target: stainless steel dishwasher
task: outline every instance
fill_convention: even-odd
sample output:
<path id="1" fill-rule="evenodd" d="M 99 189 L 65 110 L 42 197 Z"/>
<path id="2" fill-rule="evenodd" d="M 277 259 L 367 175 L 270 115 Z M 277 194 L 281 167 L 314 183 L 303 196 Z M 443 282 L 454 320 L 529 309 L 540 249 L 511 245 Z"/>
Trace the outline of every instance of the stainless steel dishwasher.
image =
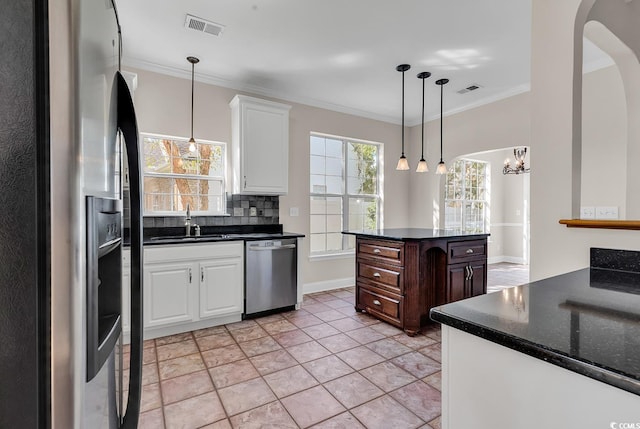
<path id="1" fill-rule="evenodd" d="M 245 316 L 251 316 L 278 309 L 291 309 L 296 305 L 297 299 L 297 239 L 273 239 L 275 240 L 246 241 L 246 251 L 245 265 L 246 269 L 245 282 Z"/>

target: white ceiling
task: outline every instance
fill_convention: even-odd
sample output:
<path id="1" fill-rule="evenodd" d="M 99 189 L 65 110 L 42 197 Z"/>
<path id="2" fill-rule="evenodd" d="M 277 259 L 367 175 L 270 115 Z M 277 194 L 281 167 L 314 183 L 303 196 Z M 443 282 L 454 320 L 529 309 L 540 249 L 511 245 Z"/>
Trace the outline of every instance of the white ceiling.
<path id="1" fill-rule="evenodd" d="M 202 60 L 196 67 L 196 80 L 283 99 L 400 124 L 401 112 L 401 74 L 394 69 L 398 64 L 407 63 L 413 66 L 406 73 L 406 124 L 420 124 L 422 83 L 415 75 L 428 70 L 433 76 L 426 81 L 426 115 L 429 120 L 439 115 L 439 88 L 433 83 L 440 78 L 450 78 L 445 88 L 444 105 L 445 114 L 466 109 L 527 90 L 530 79 L 530 42 L 531 0 L 188 0 L 174 1 L 142 0 L 122 0 L 117 3 L 123 32 L 124 65 L 190 78 L 190 65 L 185 59 L 191 54 Z M 186 13 L 224 25 L 225 29 L 220 38 L 184 28 Z M 483 88 L 461 95 L 456 92 L 472 84 L 479 84 Z"/>

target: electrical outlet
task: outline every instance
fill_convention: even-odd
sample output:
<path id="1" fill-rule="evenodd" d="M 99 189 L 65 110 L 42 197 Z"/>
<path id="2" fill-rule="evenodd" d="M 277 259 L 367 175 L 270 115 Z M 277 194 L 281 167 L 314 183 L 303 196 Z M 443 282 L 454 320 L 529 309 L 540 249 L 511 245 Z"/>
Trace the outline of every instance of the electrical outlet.
<path id="1" fill-rule="evenodd" d="M 299 216 L 299 211 L 298 207 L 291 207 L 289 212 L 290 212 L 289 214 L 291 217 L 295 217 Z"/>
<path id="2" fill-rule="evenodd" d="M 608 220 L 618 219 L 618 207 L 612 206 L 602 206 L 596 207 L 595 214 L 595 219 Z"/>
<path id="3" fill-rule="evenodd" d="M 585 207 L 581 207 L 580 215 L 580 219 L 595 219 L 595 207 L 591 206 L 583 206 Z"/>
<path id="4" fill-rule="evenodd" d="M 249 214 L 249 216 L 257 216 L 257 208 L 255 207 L 250 207 Z"/>

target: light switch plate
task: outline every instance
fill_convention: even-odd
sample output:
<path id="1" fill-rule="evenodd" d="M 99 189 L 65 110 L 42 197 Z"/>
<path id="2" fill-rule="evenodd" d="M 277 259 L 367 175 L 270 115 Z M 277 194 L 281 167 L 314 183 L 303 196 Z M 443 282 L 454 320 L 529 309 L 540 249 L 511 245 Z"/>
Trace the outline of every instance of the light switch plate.
<path id="1" fill-rule="evenodd" d="M 618 207 L 614 206 L 600 206 L 596 207 L 595 214 L 595 219 L 606 220 L 613 220 L 618 219 Z"/>
<path id="2" fill-rule="evenodd" d="M 299 211 L 298 207 L 290 207 L 289 214 L 291 217 L 295 217 L 299 216 Z"/>
<path id="3" fill-rule="evenodd" d="M 581 207 L 580 215 L 580 219 L 595 219 L 595 207 L 591 206 L 583 206 L 585 207 Z"/>

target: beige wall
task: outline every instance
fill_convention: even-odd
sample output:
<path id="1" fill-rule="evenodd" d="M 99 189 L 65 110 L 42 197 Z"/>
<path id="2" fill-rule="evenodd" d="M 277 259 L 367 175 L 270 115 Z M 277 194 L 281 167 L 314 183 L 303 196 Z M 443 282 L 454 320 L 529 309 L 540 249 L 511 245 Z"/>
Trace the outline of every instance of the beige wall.
<path id="1" fill-rule="evenodd" d="M 385 227 L 404 227 L 409 223 L 408 206 L 408 190 L 409 174 L 395 171 L 395 165 L 400 152 L 400 126 L 279 100 L 292 106 L 290 113 L 290 145 L 289 194 L 280 198 L 280 220 L 285 230 L 309 235 L 309 135 L 312 131 L 384 143 L 384 199 L 383 210 Z M 180 136 L 188 136 L 190 132 L 190 80 L 178 78 L 142 70 L 132 69 L 138 76 L 138 87 L 135 94 L 135 101 L 140 131 Z M 231 112 L 228 103 L 238 91 L 207 84 L 195 82 L 195 98 L 194 137 L 231 143 Z M 309 241 L 304 239 L 304 245 L 299 254 L 299 260 L 302 265 L 304 285 L 317 288 L 341 284 L 348 285 L 353 284 L 355 265 L 353 256 L 327 260 L 309 261 Z M 289 216 L 291 206 L 299 208 L 299 217 Z"/>
<path id="2" fill-rule="evenodd" d="M 573 91 L 580 91 L 581 83 L 574 88 L 574 27 L 581 0 L 533 0 L 532 30 L 531 135 L 532 158 L 536 165 L 544 167 L 544 174 L 531 174 L 531 279 L 538 279 L 588 266 L 590 247 L 601 247 L 640 250 L 640 235 L 634 231 L 570 229 L 558 224 L 559 219 L 572 217 L 572 189 L 573 141 L 574 134 L 579 137 L 579 122 L 576 130 L 573 120 L 573 103 L 581 103 L 581 97 Z M 583 61 L 580 51 L 575 60 Z M 628 4 L 624 2 L 610 2 L 621 5 Z"/>
<path id="3" fill-rule="evenodd" d="M 627 195 L 626 179 L 627 175 L 627 113 L 624 89 L 620 74 L 616 66 L 612 66 L 583 75 L 582 122 L 582 157 L 581 206 L 618 206 L 620 218 L 624 220 Z"/>
<path id="4" fill-rule="evenodd" d="M 518 146 L 530 146 L 530 96 L 527 92 L 450 116 L 445 116 L 443 123 L 443 156 L 445 163 L 463 155 Z M 425 129 L 426 150 L 425 156 L 429 164 L 430 172 L 424 175 L 411 171 L 409 211 L 410 224 L 415 227 L 442 227 L 438 213 L 443 197 L 442 193 L 444 178 L 433 174 L 440 157 L 440 118 L 427 122 Z M 414 165 L 419 158 L 420 148 L 420 126 L 411 127 L 409 147 L 407 155 L 415 158 Z"/>

